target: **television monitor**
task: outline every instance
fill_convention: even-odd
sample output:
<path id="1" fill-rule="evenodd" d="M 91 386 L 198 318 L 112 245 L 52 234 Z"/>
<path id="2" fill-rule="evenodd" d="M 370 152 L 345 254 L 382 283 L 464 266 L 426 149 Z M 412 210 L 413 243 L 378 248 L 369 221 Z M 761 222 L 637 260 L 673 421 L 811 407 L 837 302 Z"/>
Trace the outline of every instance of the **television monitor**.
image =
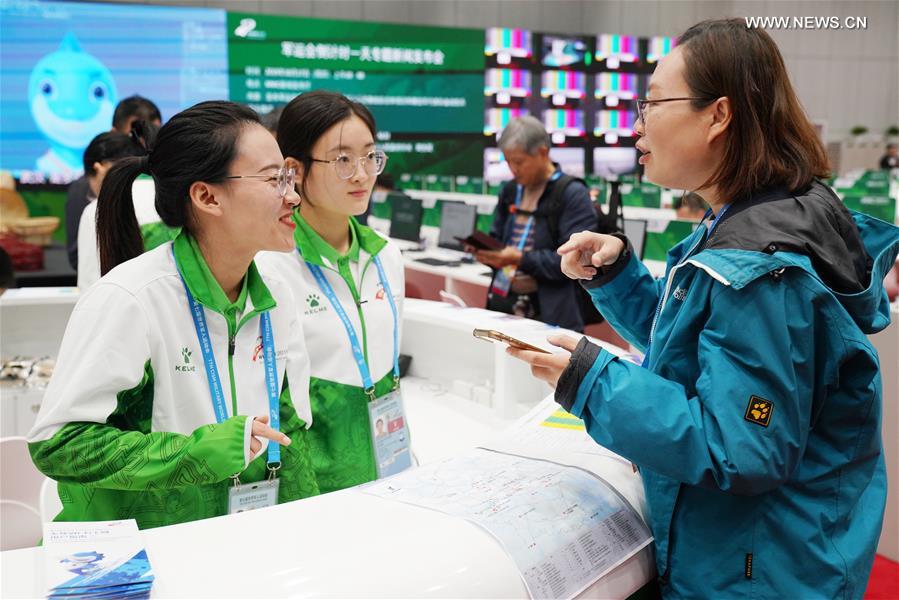
<path id="1" fill-rule="evenodd" d="M 518 108 L 490 108 L 485 110 L 485 116 L 484 135 L 494 135 L 500 133 L 505 127 L 511 119 L 529 115 L 529 110 Z"/>
<path id="2" fill-rule="evenodd" d="M 405 194 L 389 193 L 387 199 L 391 206 L 391 219 L 389 235 L 392 238 L 416 242 L 420 241 L 420 232 L 423 215 L 423 205 L 421 200 L 415 199 Z"/>
<path id="3" fill-rule="evenodd" d="M 572 71 L 553 71 L 545 71 L 541 76 L 541 96 L 545 98 L 552 98 L 554 105 L 557 97 L 561 99 L 560 104 L 564 104 L 565 100 L 570 98 L 577 99 L 581 99 L 585 97 L 586 81 L 586 74 Z"/>
<path id="4" fill-rule="evenodd" d="M 549 156 L 552 161 L 559 164 L 563 171 L 567 174 L 583 178 L 585 174 L 584 164 L 585 152 L 584 148 L 558 147 L 552 147 Z M 499 148 L 487 148 L 484 152 L 484 179 L 489 184 L 493 185 L 513 179 L 513 175 Z"/>
<path id="5" fill-rule="evenodd" d="M 624 233 L 633 247 L 638 259 L 642 260 L 644 255 L 647 225 L 647 221 L 642 219 L 632 219 L 624 218 L 623 223 Z"/>
<path id="6" fill-rule="evenodd" d="M 596 112 L 596 121 L 593 134 L 599 137 L 609 134 L 626 137 L 634 135 L 634 125 L 636 121 L 636 112 L 624 110 L 601 110 Z"/>
<path id="7" fill-rule="evenodd" d="M 671 52 L 676 45 L 676 38 L 672 37 L 655 36 L 648 39 L 646 62 L 653 64 L 666 55 Z"/>
<path id="8" fill-rule="evenodd" d="M 604 72 L 597 75 L 594 95 L 596 99 L 613 98 L 620 100 L 632 100 L 638 97 L 639 93 L 640 75 L 630 73 L 614 72 Z"/>
<path id="9" fill-rule="evenodd" d="M 637 169 L 637 152 L 636 148 L 630 147 L 599 147 L 593 149 L 593 173 L 607 179 L 614 179 L 621 175 L 633 172 Z"/>
<path id="10" fill-rule="evenodd" d="M 561 133 L 568 137 L 578 137 L 585 136 L 586 132 L 584 122 L 584 112 L 580 110 L 566 109 L 548 109 L 543 112 L 543 124 L 548 133 L 552 134 Z"/>
<path id="11" fill-rule="evenodd" d="M 117 102 L 136 93 L 157 104 L 164 120 L 201 100 L 229 98 L 225 11 L 216 9 L 19 0 L 0 3 L 2 38 L 0 46 L 0 169 L 8 170 L 23 183 L 67 183 L 81 175 L 83 151 L 96 135 L 110 129 Z"/>
<path id="12" fill-rule="evenodd" d="M 441 216 L 438 240 L 438 246 L 444 248 L 455 250 L 463 250 L 462 244 L 456 238 L 465 238 L 472 234 L 476 227 L 477 211 L 476 206 L 457 201 L 442 201 Z"/>
<path id="13" fill-rule="evenodd" d="M 504 28 L 488 28 L 486 31 L 485 56 L 496 56 L 498 64 L 508 64 L 511 57 L 520 58 L 531 58 L 533 54 L 532 35 L 530 31 L 522 29 Z"/>
<path id="14" fill-rule="evenodd" d="M 635 36 L 606 34 L 602 34 L 597 37 L 597 45 L 595 55 L 596 61 L 605 61 L 607 68 L 616 68 L 621 63 L 634 63 L 639 61 L 639 39 Z"/>
<path id="15" fill-rule="evenodd" d="M 525 98 L 531 95 L 531 72 L 519 69 L 486 69 L 485 79 L 484 96 L 496 96 L 498 103 L 503 93 L 511 97 Z"/>
<path id="16" fill-rule="evenodd" d="M 565 37 L 550 35 L 544 35 L 542 39 L 542 56 L 541 61 L 543 66 L 552 68 L 584 66 L 587 61 L 588 51 L 586 42 L 580 38 Z"/>

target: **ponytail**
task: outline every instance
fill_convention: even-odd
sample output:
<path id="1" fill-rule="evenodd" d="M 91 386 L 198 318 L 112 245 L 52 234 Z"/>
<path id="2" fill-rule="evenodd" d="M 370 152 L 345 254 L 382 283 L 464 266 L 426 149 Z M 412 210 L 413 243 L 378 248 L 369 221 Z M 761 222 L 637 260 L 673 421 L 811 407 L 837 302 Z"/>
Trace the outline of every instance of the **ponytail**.
<path id="1" fill-rule="evenodd" d="M 143 253 L 144 249 L 142 237 L 135 213 L 132 192 L 132 186 L 137 177 L 146 169 L 148 156 L 122 158 L 115 163 L 104 178 L 97 202 L 97 242 L 99 250 L 101 276 L 107 273 L 116 266 Z"/>

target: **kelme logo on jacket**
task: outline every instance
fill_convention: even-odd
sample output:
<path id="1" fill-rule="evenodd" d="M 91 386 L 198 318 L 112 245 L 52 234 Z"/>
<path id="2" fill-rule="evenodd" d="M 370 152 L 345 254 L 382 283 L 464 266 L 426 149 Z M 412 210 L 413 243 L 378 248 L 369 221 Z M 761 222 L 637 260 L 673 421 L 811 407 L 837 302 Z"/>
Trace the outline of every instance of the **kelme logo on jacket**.
<path id="1" fill-rule="evenodd" d="M 323 305 L 321 297 L 315 293 L 310 293 L 306 298 L 307 309 L 303 313 L 308 316 L 327 311 L 327 307 Z"/>
<path id="2" fill-rule="evenodd" d="M 190 359 L 192 354 L 188 347 L 183 347 L 181 352 L 183 363 L 179 365 L 175 365 L 175 372 L 196 372 L 196 367 L 190 363 Z"/>

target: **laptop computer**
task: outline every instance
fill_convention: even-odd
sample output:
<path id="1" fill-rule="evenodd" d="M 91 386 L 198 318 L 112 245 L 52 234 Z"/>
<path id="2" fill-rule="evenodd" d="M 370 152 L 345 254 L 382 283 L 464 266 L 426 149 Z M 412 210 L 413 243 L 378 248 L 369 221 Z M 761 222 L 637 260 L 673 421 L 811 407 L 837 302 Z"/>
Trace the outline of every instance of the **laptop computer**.
<path id="1" fill-rule="evenodd" d="M 442 201 L 441 216 L 438 240 L 438 247 L 451 250 L 462 251 L 463 247 L 461 243 L 457 238 L 467 238 L 475 229 L 478 207 L 457 201 Z"/>
<path id="2" fill-rule="evenodd" d="M 642 219 L 629 219 L 625 218 L 623 221 L 624 234 L 631 243 L 637 255 L 638 259 L 642 260 L 644 255 L 646 235 L 647 225 L 647 221 Z"/>
<path id="3" fill-rule="evenodd" d="M 418 243 L 420 239 L 423 211 L 422 201 L 410 197 L 404 194 L 392 194 L 388 194 L 387 201 L 391 203 L 391 221 L 389 235 L 392 238 L 410 241 Z"/>

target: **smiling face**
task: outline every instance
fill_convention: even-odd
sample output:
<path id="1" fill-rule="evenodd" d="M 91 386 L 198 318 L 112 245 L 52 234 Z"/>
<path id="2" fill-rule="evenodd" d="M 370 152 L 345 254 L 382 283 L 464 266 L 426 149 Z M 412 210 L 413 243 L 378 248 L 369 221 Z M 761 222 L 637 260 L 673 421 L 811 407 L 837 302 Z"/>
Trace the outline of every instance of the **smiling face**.
<path id="1" fill-rule="evenodd" d="M 647 105 L 644 115 L 645 122 L 638 121 L 635 129 L 640 138 L 636 147 L 643 153 L 639 160 L 644 165 L 646 178 L 660 186 L 697 191 L 717 169 L 722 152 L 722 137 L 715 126 L 715 103 L 696 111 L 689 100 L 674 101 Z M 679 46 L 660 61 L 651 78 L 647 96 L 648 100 L 691 97 L 695 95 L 688 86 L 684 74 L 684 47 Z"/>
<path id="2" fill-rule="evenodd" d="M 367 173 L 357 161 L 353 176 L 345 180 L 338 177 L 334 164 L 328 164 L 321 162 L 313 162 L 307 175 L 304 200 L 317 209 L 324 210 L 346 216 L 354 216 L 362 214 L 366 211 L 376 177 Z M 373 134 L 362 119 L 354 114 L 348 118 L 337 123 L 325 132 L 313 145 L 311 155 L 314 159 L 332 161 L 343 155 L 354 161 L 376 149 Z"/>
<path id="3" fill-rule="evenodd" d="M 227 237 L 237 246 L 253 254 L 261 250 L 290 251 L 294 249 L 292 211 L 300 199 L 291 188 L 284 197 L 279 193 L 277 181 L 278 173 L 283 164 L 283 158 L 272 134 L 259 124 L 252 124 L 242 127 L 237 143 L 237 153 L 228 170 L 229 175 L 255 176 L 238 179 L 231 179 L 211 187 L 220 206 L 219 219 L 214 225 L 224 229 Z"/>

